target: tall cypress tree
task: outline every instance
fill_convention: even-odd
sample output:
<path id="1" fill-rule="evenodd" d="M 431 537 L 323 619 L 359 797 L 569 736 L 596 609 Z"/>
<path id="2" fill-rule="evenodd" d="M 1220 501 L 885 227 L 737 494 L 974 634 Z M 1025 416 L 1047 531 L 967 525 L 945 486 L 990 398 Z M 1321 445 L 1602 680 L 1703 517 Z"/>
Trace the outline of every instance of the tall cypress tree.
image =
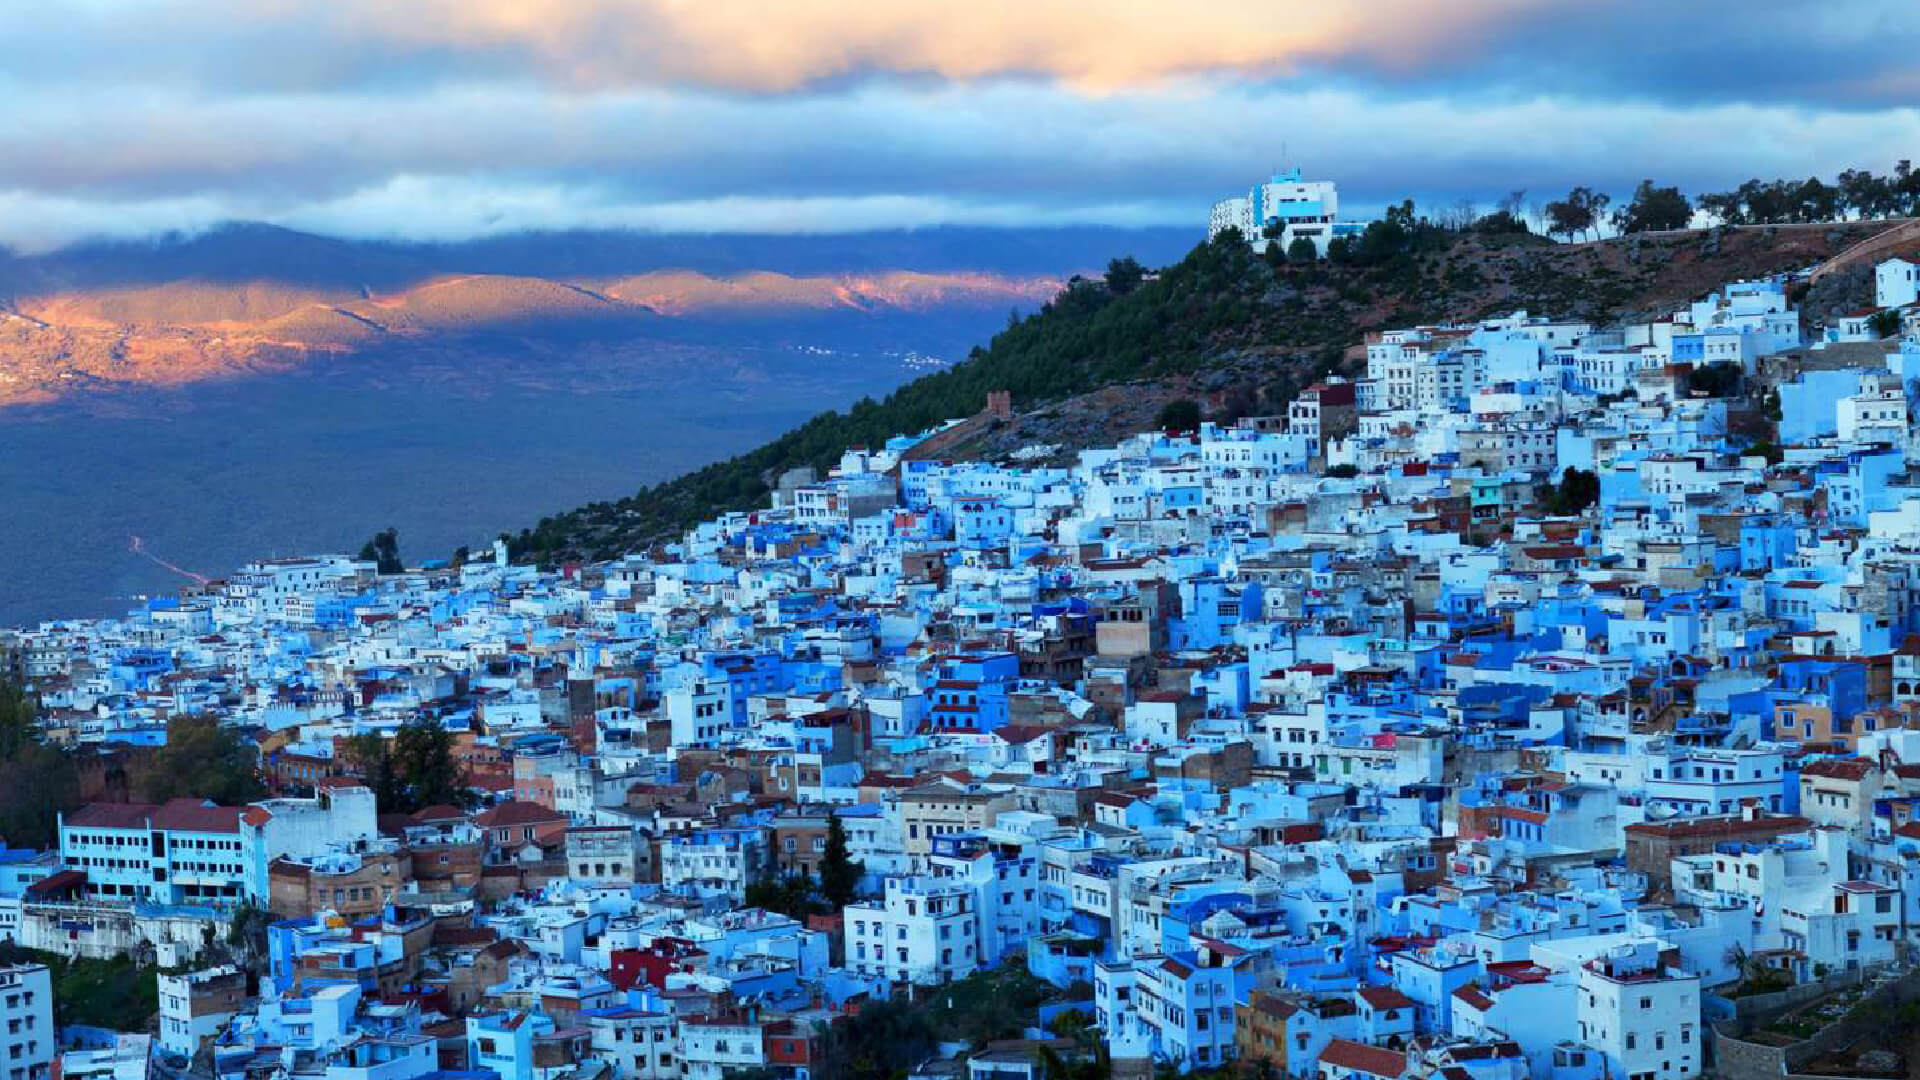
<path id="1" fill-rule="evenodd" d="M 845 827 L 836 813 L 829 818 L 826 846 L 820 869 L 820 890 L 826 901 L 836 909 L 842 909 L 855 899 L 860 882 L 865 873 L 864 865 L 850 858 Z"/>

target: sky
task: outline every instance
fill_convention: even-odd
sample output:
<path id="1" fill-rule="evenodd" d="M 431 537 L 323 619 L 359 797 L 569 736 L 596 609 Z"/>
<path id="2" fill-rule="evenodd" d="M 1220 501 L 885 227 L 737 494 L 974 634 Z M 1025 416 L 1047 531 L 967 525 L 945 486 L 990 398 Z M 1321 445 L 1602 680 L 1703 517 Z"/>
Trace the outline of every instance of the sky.
<path id="1" fill-rule="evenodd" d="M 1207 206 L 1286 164 L 1338 182 L 1350 217 L 1410 195 L 1429 207 L 1469 198 L 1484 206 L 1519 188 L 1541 202 L 1581 183 L 1624 194 L 1643 176 L 1693 192 L 1730 188 L 1746 177 L 1827 175 L 1920 154 L 1920 1 L 1894 0 L 1084 0 L 753 0 L 0 0 L 7 37 L 0 80 L 0 245 L 31 253 L 92 236 L 132 236 L 252 219 L 334 234 L 444 240 L 528 229 L 620 227 L 699 232 L 827 232 L 948 224 L 1203 224 Z"/>

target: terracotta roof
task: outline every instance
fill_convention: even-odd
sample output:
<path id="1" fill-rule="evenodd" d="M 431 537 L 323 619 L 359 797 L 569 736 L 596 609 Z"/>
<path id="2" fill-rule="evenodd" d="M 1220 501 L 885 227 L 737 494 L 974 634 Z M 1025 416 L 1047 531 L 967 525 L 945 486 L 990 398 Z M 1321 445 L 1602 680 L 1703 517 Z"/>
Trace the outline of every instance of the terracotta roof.
<path id="1" fill-rule="evenodd" d="M 89 803 L 63 818 L 65 825 L 89 828 L 146 829 L 151 816 L 158 807 L 151 804 L 119 803 Z"/>
<path id="2" fill-rule="evenodd" d="M 1473 985 L 1467 985 L 1453 990 L 1453 996 L 1461 1000 L 1475 1009 L 1483 1012 L 1493 1007 L 1495 1003 L 1493 999 Z"/>
<path id="3" fill-rule="evenodd" d="M 1260 994 L 1251 1002 L 1251 1007 L 1255 1010 L 1277 1019 L 1285 1020 L 1299 1011 L 1299 1007 L 1272 994 Z"/>
<path id="4" fill-rule="evenodd" d="M 1343 1039 L 1332 1039 L 1320 1054 L 1319 1061 L 1352 1070 L 1386 1078 L 1398 1078 L 1406 1071 L 1407 1057 L 1402 1053 Z"/>
<path id="5" fill-rule="evenodd" d="M 1037 726 L 1017 725 L 1010 725 L 996 729 L 993 735 L 1010 744 L 1024 744 L 1048 734 L 1051 729 Z"/>
<path id="6" fill-rule="evenodd" d="M 1804 765 L 1801 770 L 1802 777 L 1818 777 L 1856 781 L 1864 778 L 1873 768 L 1872 763 L 1864 759 L 1853 758 L 1817 761 Z"/>
<path id="7" fill-rule="evenodd" d="M 155 826 L 167 830 L 215 833 L 238 833 L 243 807 L 223 807 L 205 800 L 186 798 L 176 798 L 167 802 L 153 814 L 152 821 Z"/>
<path id="8" fill-rule="evenodd" d="M 1414 1002 L 1398 990 L 1390 987 L 1370 987 L 1358 990 L 1358 996 L 1368 1003 L 1373 1010 L 1386 1010 L 1412 1007 Z"/>
<path id="9" fill-rule="evenodd" d="M 1752 820 L 1731 816 L 1672 820 L 1664 822 L 1638 822 L 1625 826 L 1625 833 L 1637 835 L 1657 835 L 1675 838 L 1714 835 L 1731 835 L 1747 832 L 1769 831 L 1774 833 L 1798 830 L 1812 825 L 1810 820 L 1796 816 L 1767 816 Z"/>
<path id="10" fill-rule="evenodd" d="M 42 897 L 63 893 L 78 889 L 87 882 L 87 874 L 83 871 L 69 869 L 57 872 L 43 879 L 27 884 L 25 891 L 29 896 Z"/>
<path id="11" fill-rule="evenodd" d="M 498 804 L 482 813 L 475 819 L 477 824 L 484 828 L 494 828 L 546 823 L 565 820 L 565 815 L 535 803 L 514 800 Z"/>

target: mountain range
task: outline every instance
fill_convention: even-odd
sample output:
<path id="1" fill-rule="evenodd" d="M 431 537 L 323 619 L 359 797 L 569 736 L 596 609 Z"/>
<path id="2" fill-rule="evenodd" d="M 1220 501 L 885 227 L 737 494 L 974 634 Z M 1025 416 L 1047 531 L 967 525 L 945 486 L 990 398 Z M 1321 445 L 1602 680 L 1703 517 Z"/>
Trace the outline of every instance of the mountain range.
<path id="1" fill-rule="evenodd" d="M 81 394 L 293 369 L 338 358 L 394 350 L 474 350 L 476 338 L 727 343 L 795 334 L 867 333 L 1035 306 L 1057 292 L 1070 273 L 1100 265 L 1117 246 L 1150 258 L 1176 250 L 1186 238 L 1179 230 L 935 230 L 826 237 L 679 237 L 632 233 L 538 234 L 445 245 L 343 240 L 259 225 L 231 225 L 205 233 L 141 243 L 99 243 L 39 256 L 0 256 L 0 405 L 57 401 Z"/>

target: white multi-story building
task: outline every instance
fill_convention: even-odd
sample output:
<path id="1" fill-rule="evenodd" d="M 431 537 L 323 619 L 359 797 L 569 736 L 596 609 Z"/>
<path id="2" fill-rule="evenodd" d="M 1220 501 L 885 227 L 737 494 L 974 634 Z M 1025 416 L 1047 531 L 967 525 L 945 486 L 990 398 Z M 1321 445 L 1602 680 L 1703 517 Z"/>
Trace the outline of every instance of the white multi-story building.
<path id="1" fill-rule="evenodd" d="M 354 579 L 372 566 L 336 556 L 317 558 L 293 558 L 258 561 L 245 565 L 228 579 L 225 590 L 218 599 L 216 612 L 224 621 L 245 620 L 257 617 L 297 618 L 301 622 L 312 621 L 311 599 L 313 595 Z"/>
<path id="2" fill-rule="evenodd" d="M 1173 1063 L 1179 1070 L 1213 1068 L 1233 1060 L 1235 1048 L 1234 973 L 1231 963 L 1205 947 L 1196 954 L 1178 957 L 1154 954 L 1134 960 L 1133 1005 L 1146 1035 L 1151 1039 L 1155 1056 Z"/>
<path id="3" fill-rule="evenodd" d="M 1876 305 L 1882 308 L 1898 308 L 1920 303 L 1920 264 L 1906 259 L 1892 258 L 1877 264 L 1875 277 L 1876 293 Z"/>
<path id="4" fill-rule="evenodd" d="M 876 903 L 849 905 L 844 911 L 847 964 L 857 971 L 902 982 L 937 984 L 966 976 L 981 967 L 982 950 L 978 937 L 978 897 L 976 887 L 962 882 L 923 876 L 900 876 L 887 879 L 884 898 Z"/>
<path id="5" fill-rule="evenodd" d="M 1862 375 L 1859 392 L 1838 402 L 1836 411 L 1838 439 L 1844 444 L 1884 443 L 1904 447 L 1909 426 L 1908 402 L 1901 377 L 1893 372 L 1868 372 Z"/>
<path id="6" fill-rule="evenodd" d="M 1625 1080 L 1689 1080 L 1701 1073 L 1702 1043 L 1700 977 L 1676 968 L 1677 952 L 1663 953 L 1660 942 L 1640 941 L 1616 947 L 1582 966 L 1577 977 L 1577 1015 L 1581 1040 L 1599 1051 L 1606 1061 L 1605 1074 Z"/>
<path id="7" fill-rule="evenodd" d="M 720 1080 L 734 1072 L 761 1069 L 766 1063 L 763 1034 L 758 1023 L 744 1018 L 714 1017 L 685 1018 L 680 1025 L 683 1067 L 685 1080 Z"/>
<path id="8" fill-rule="evenodd" d="M 0 1028 L 5 1032 L 0 1038 L 5 1047 L 6 1080 L 43 1080 L 47 1075 L 57 1047 L 52 1011 L 53 997 L 48 967 L 40 964 L 23 964 L 0 970 Z"/>
<path id="9" fill-rule="evenodd" d="M 224 966 L 177 974 L 161 974 L 158 978 L 158 1023 L 160 1044 L 169 1052 L 190 1058 L 238 1012 L 247 1000 L 247 976 L 235 967 Z"/>
<path id="10" fill-rule="evenodd" d="M 667 691 L 664 704 L 669 721 L 673 744 L 677 747 L 716 746 L 729 727 L 733 710 L 733 696 L 727 680 L 692 677 Z"/>
<path id="11" fill-rule="evenodd" d="M 276 798 L 253 804 L 238 820 L 247 896 L 263 907 L 269 899 L 269 866 L 275 858 L 309 859 L 333 852 L 350 852 L 380 838 L 374 792 L 356 780 L 330 779 L 322 781 L 313 798 Z"/>
<path id="12" fill-rule="evenodd" d="M 575 826 L 566 833 L 566 851 L 569 873 L 576 880 L 588 883 L 629 883 L 637 880 L 647 861 L 648 843 L 634 827 L 627 825 L 605 825 L 601 826 Z"/>
<path id="13" fill-rule="evenodd" d="M 1839 828 L 1815 828 L 1804 834 L 1790 834 L 1762 843 L 1722 843 L 1712 852 L 1673 859 L 1672 876 L 1677 899 L 1714 906 L 1742 905 L 1751 912 L 1755 950 L 1784 950 L 1797 959 L 1796 977 L 1812 977 L 1818 968 L 1844 970 L 1881 965 L 1893 959 L 1900 933 L 1900 896 L 1894 887 L 1852 877 L 1848 834 Z"/>
<path id="14" fill-rule="evenodd" d="M 594 1057 L 614 1065 L 618 1080 L 680 1080 L 679 1037 L 673 1016 L 665 1012 L 652 1012 L 623 1007 L 597 1010 L 583 1018 L 590 1032 Z"/>
<path id="15" fill-rule="evenodd" d="M 247 858 L 241 838 L 241 808 L 221 807 L 182 797 L 161 805 L 91 803 L 62 818 L 59 830 L 60 851 L 67 866 L 86 874 L 85 892 L 88 899 L 169 904 L 237 904 L 247 893 Z"/>
<path id="16" fill-rule="evenodd" d="M 1637 761 L 1648 806 L 1658 812 L 1691 815 L 1731 814 L 1748 802 L 1776 812 L 1782 809 L 1783 776 L 1786 763 L 1784 751 L 1773 747 L 1730 749 L 1673 746 L 1663 757 L 1657 750 Z"/>
<path id="17" fill-rule="evenodd" d="M 767 837 L 762 830 L 750 828 L 713 828 L 680 833 L 665 839 L 660 850 L 661 884 L 670 890 L 724 893 L 736 900 L 744 899 L 747 884 L 756 879 L 768 863 Z"/>
<path id="18" fill-rule="evenodd" d="M 1029 939 L 1039 932 L 1039 859 L 1032 851 L 1009 851 L 1005 846 L 993 847 L 986 838 L 957 837 L 937 843 L 929 861 L 934 876 L 973 887 L 977 898 L 975 939 L 978 943 L 979 959 L 985 966 L 997 965 L 1006 954 L 1026 947 Z"/>
<path id="19" fill-rule="evenodd" d="M 1252 186 L 1247 195 L 1218 201 L 1212 208 L 1209 221 L 1209 240 L 1231 227 L 1239 230 L 1258 251 L 1264 251 L 1269 243 L 1277 242 L 1284 249 L 1303 237 L 1314 244 L 1318 254 L 1324 258 L 1332 238 L 1360 231 L 1361 225 L 1338 223 L 1338 190 L 1333 180 L 1306 181 L 1298 168 L 1274 174 L 1270 180 Z"/>

